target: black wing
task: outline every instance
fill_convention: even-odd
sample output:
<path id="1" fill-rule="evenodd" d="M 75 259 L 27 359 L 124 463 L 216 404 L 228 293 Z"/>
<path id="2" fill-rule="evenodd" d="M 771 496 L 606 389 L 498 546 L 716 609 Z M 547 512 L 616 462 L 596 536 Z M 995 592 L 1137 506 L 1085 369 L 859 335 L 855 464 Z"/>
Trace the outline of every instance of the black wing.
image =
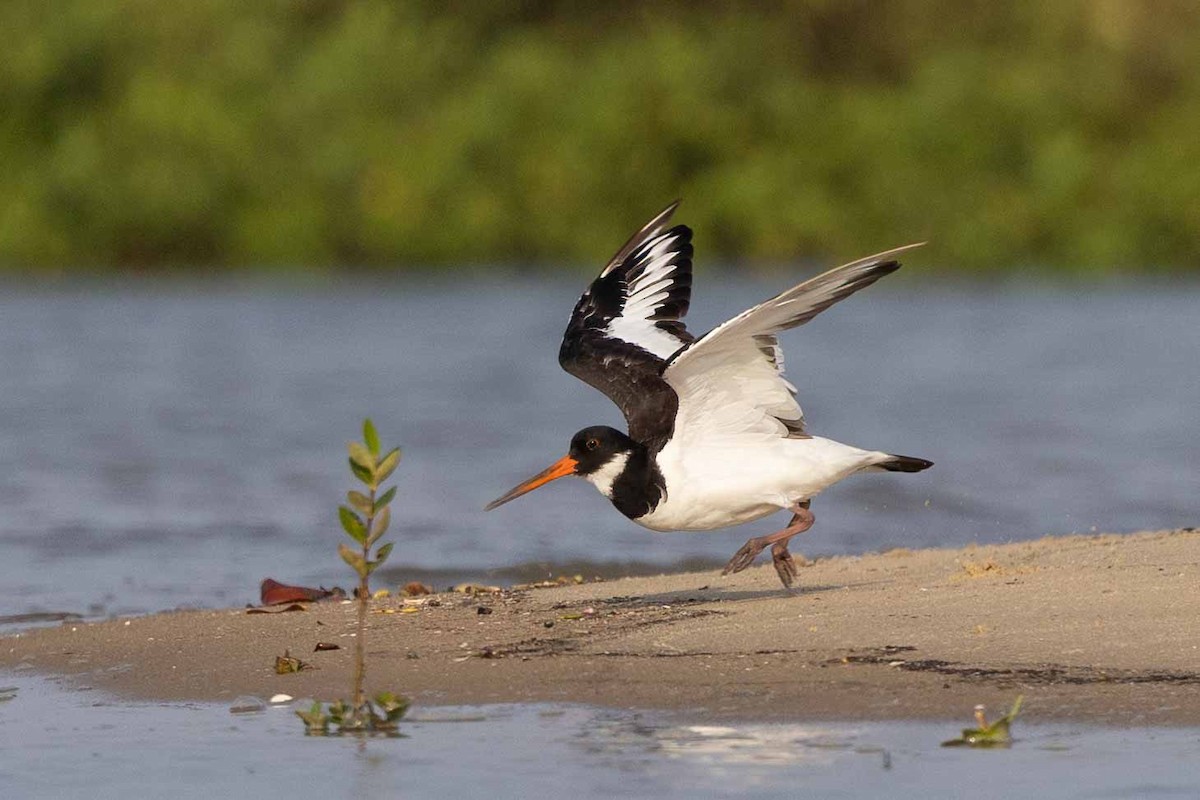
<path id="1" fill-rule="evenodd" d="M 649 446 L 660 446 L 671 436 L 678 399 L 674 390 L 661 377 L 669 357 L 695 339 L 681 322 L 689 307 L 691 286 L 692 231 L 682 224 L 664 230 L 679 201 L 660 212 L 623 246 L 578 301 L 564 335 L 558 359 L 565 370 L 607 395 L 620 409 L 627 420 L 630 437 Z"/>

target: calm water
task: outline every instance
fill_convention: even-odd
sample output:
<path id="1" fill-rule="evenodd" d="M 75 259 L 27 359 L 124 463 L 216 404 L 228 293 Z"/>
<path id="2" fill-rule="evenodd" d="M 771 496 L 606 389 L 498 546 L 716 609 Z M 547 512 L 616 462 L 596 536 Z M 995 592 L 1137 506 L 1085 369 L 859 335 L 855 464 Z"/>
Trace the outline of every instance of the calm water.
<path id="1" fill-rule="evenodd" d="M 1014 746 L 1003 751 L 940 747 L 939 742 L 956 735 L 964 723 L 710 723 L 683 715 L 639 714 L 574 706 L 498 706 L 415 710 L 400 739 L 355 740 L 309 738 L 289 708 L 275 707 L 250 715 L 232 715 L 225 706 L 112 704 L 90 692 L 66 692 L 39 681 L 18 678 L 16 698 L 0 704 L 0 782 L 7 797 L 103 798 L 319 797 L 323 798 L 426 797 L 487 798 L 569 796 L 581 800 L 616 797 L 680 798 L 769 797 L 1009 798 L 1014 797 L 1097 798 L 1195 797 L 1200 790 L 1196 767 L 1200 730 L 1162 728 L 1110 729 L 1016 721 Z"/>
<path id="2" fill-rule="evenodd" d="M 403 444 L 391 579 L 505 579 L 505 568 L 526 564 L 522 575 L 607 570 L 635 561 L 658 568 L 691 559 L 721 564 L 748 536 L 774 529 L 785 517 L 709 534 L 652 534 L 628 522 L 584 481 L 563 481 L 486 515 L 483 504 L 561 455 L 573 431 L 590 423 L 624 424 L 607 399 L 560 371 L 556 362 L 558 338 L 583 281 L 489 280 L 452 284 L 309 289 L 180 285 L 108 286 L 46 291 L 8 287 L 0 300 L 0 615 L 48 610 L 99 615 L 254 602 L 262 577 L 311 584 L 346 583 L 346 570 L 336 556 L 335 505 L 349 484 L 343 450 L 364 415 L 373 415 L 385 441 Z M 1050 533 L 1117 531 L 1195 525 L 1200 521 L 1197 468 L 1200 447 L 1200 287 L 1113 287 L 1091 290 L 938 286 L 934 277 L 910 270 L 854 298 L 784 338 L 790 374 L 814 431 L 856 444 L 929 458 L 938 466 L 922 475 L 859 476 L 829 491 L 813 504 L 818 523 L 799 548 L 809 555 L 1031 538 Z M 700 276 L 690 326 L 700 332 L 786 285 L 787 277 L 761 282 L 712 274 Z"/>

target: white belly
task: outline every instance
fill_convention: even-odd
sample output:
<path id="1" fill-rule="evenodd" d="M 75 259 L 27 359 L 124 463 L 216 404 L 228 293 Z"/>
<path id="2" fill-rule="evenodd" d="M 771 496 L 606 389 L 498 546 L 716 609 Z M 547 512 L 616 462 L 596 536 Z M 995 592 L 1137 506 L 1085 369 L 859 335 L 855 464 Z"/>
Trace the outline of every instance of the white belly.
<path id="1" fill-rule="evenodd" d="M 712 530 L 753 521 L 810 498 L 829 486 L 858 471 L 888 458 L 885 453 L 866 451 L 823 438 L 814 437 L 807 439 L 765 439 L 748 448 L 744 442 L 689 449 L 685 457 L 674 439 L 656 457 L 667 486 L 667 496 L 652 512 L 635 520 L 639 524 L 655 531 Z"/>

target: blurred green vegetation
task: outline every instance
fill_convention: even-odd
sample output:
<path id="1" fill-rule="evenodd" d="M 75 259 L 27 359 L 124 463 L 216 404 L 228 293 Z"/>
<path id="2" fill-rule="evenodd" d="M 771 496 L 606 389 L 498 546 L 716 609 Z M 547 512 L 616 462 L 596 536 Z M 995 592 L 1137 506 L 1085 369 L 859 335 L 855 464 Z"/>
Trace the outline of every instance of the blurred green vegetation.
<path id="1" fill-rule="evenodd" d="M 684 197 L 683 220 L 695 227 L 702 261 L 853 257 L 913 240 L 930 239 L 929 261 L 966 271 L 1036 265 L 1091 274 L 1117 270 L 1195 270 L 1200 260 L 1200 4 L 1192 0 L 1062 0 L 1057 2 L 805 0 L 722 3 L 413 2 L 329 0 L 61 0 L 0 3 L 6 50 L 0 66 L 0 270 L 47 273 L 114 268 L 155 269 L 192 265 L 291 269 L 569 260 L 594 267 L 666 201 Z"/>

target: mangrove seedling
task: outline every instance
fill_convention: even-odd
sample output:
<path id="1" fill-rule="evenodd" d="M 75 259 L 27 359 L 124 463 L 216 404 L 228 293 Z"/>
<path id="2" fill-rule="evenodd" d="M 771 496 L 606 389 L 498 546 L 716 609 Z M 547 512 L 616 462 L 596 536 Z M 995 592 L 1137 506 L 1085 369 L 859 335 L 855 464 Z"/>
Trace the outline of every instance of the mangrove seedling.
<path id="1" fill-rule="evenodd" d="M 366 491 L 350 490 L 347 494 L 348 505 L 339 506 L 338 513 L 343 531 L 357 546 L 339 543 L 338 553 L 360 578 L 356 591 L 357 613 L 352 698 L 349 704 L 339 701 L 325 705 L 316 701 L 308 711 L 297 711 L 309 734 L 327 734 L 332 724 L 339 732 L 393 732 L 408 707 L 408 699 L 390 692 L 382 692 L 369 701 L 364 695 L 365 667 L 365 638 L 367 609 L 371 596 L 368 577 L 385 562 L 393 547 L 391 542 L 375 547 L 390 525 L 390 505 L 396 493 L 395 487 L 382 491 L 382 485 L 394 471 L 400 460 L 400 448 L 394 448 L 381 456 L 379 438 L 370 418 L 363 422 L 363 441 L 348 443 L 350 470 Z"/>
<path id="2" fill-rule="evenodd" d="M 1023 700 L 1023 695 L 1017 697 L 1008 714 L 989 724 L 986 720 L 984 707 L 980 705 L 975 707 L 975 719 L 978 727 L 963 729 L 961 737 L 943 742 L 941 746 L 997 747 L 1011 747 L 1010 725 L 1017 715 Z"/>

